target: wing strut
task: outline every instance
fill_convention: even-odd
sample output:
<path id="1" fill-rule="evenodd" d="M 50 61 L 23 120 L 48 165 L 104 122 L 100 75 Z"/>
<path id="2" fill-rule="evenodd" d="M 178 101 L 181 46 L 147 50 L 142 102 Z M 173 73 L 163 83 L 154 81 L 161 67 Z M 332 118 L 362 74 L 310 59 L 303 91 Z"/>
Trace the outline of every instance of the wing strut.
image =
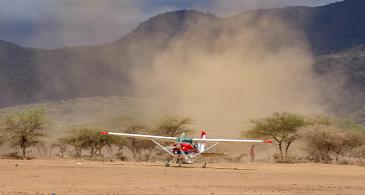
<path id="1" fill-rule="evenodd" d="M 201 151 L 198 153 L 192 156 L 192 158 L 193 158 L 201 154 L 214 147 L 220 143 L 216 143 L 206 149 L 202 151 Z"/>
<path id="2" fill-rule="evenodd" d="M 152 139 L 150 140 L 152 141 L 161 148 L 165 151 L 169 153 L 170 155 L 174 156 L 174 154 L 172 153 L 164 147 L 159 143 L 156 141 Z"/>

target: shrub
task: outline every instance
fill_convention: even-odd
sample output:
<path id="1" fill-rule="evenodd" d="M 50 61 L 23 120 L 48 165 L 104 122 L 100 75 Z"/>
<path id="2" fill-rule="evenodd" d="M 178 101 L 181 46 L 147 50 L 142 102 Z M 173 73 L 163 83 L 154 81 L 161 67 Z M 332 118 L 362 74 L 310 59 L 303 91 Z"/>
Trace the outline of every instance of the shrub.
<path id="1" fill-rule="evenodd" d="M 307 150 L 309 154 L 308 158 L 313 161 L 318 162 L 329 162 L 335 159 L 338 163 L 341 157 L 345 157 L 346 154 L 348 154 L 348 161 L 350 160 L 352 153 L 353 149 L 360 146 L 364 144 L 362 135 L 356 132 L 337 128 L 325 125 L 315 124 L 310 129 L 306 129 L 303 133 L 303 137 L 305 142 L 307 146 L 306 150 Z"/>

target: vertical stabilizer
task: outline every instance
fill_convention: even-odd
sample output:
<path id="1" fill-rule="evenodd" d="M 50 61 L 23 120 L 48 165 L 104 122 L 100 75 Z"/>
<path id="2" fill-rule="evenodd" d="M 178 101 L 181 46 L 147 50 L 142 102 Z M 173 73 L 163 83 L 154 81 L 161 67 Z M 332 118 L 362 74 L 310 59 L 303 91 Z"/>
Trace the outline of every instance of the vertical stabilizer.
<path id="1" fill-rule="evenodd" d="M 205 143 L 198 143 L 198 150 L 201 151 L 199 152 L 204 151 L 205 147 Z M 207 133 L 206 135 L 206 131 L 202 130 L 201 131 L 201 137 L 199 138 L 206 139 Z"/>

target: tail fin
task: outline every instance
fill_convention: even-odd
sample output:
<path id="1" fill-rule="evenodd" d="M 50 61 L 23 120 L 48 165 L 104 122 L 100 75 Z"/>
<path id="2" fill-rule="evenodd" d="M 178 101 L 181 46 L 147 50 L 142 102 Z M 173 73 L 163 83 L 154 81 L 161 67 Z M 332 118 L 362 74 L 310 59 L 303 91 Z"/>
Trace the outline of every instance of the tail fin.
<path id="1" fill-rule="evenodd" d="M 204 151 L 205 147 L 205 143 L 198 143 L 198 150 L 201 151 L 199 152 Z M 199 138 L 206 139 L 207 136 L 206 131 L 202 130 L 201 131 L 201 137 Z"/>

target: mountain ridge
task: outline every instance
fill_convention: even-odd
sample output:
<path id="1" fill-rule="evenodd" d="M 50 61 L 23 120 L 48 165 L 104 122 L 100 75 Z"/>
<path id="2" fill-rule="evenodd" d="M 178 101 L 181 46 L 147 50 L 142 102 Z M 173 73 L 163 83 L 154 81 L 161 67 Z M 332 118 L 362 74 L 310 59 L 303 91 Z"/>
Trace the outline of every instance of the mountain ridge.
<path id="1" fill-rule="evenodd" d="M 355 52 L 356 48 L 365 45 L 365 13 L 361 10 L 365 10 L 365 1 L 357 0 L 347 0 L 317 7 L 297 6 L 273 9 L 255 10 L 227 17 L 219 17 L 211 14 L 193 10 L 183 10 L 164 13 L 153 17 L 143 22 L 136 28 L 124 36 L 112 42 L 95 45 L 67 47 L 49 50 L 45 49 L 26 48 L 4 41 L 0 41 L 0 95 L 0 107 L 36 102 L 98 96 L 129 96 L 133 95 L 130 73 L 134 67 L 149 67 L 158 51 L 166 49 L 170 42 L 177 38 L 190 26 L 194 26 L 197 20 L 206 20 L 212 23 L 218 31 L 225 21 L 230 21 L 236 25 L 240 25 L 240 21 L 249 17 L 253 21 L 265 17 L 277 17 L 293 28 L 300 29 L 308 40 L 311 49 L 316 57 L 315 70 L 319 73 L 333 70 L 324 70 L 328 64 L 333 64 L 333 55 L 340 55 L 342 51 L 347 52 Z M 361 75 L 365 72 L 361 57 L 356 67 L 350 65 L 353 58 L 341 58 L 341 63 L 350 66 L 331 66 L 345 71 L 348 78 L 355 78 L 347 84 L 348 91 L 357 91 L 362 94 L 365 90 L 365 84 Z M 347 100 L 359 106 L 360 100 Z"/>

